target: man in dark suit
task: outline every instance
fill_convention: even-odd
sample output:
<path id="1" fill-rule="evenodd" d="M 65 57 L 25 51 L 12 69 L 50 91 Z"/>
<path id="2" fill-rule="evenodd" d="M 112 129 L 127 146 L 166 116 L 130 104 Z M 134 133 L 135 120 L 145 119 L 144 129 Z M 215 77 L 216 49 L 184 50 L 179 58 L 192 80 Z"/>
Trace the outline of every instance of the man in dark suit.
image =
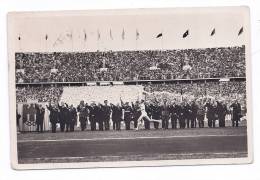
<path id="1" fill-rule="evenodd" d="M 228 112 L 227 107 L 224 103 L 223 101 L 217 101 L 217 105 L 216 110 L 218 117 L 219 123 L 219 127 L 225 127 L 225 119 L 227 112 Z"/>
<path id="2" fill-rule="evenodd" d="M 112 107 L 112 119 L 114 126 L 115 130 L 121 130 L 121 126 L 122 114 L 122 109 L 119 105 L 119 103 L 115 106 L 114 104 Z"/>
<path id="3" fill-rule="evenodd" d="M 129 104 L 129 102 L 127 102 L 123 105 L 122 109 L 123 108 L 124 115 L 125 127 L 126 130 L 130 130 L 130 126 L 132 113 L 132 108 Z"/>
<path id="4" fill-rule="evenodd" d="M 64 132 L 65 128 L 65 125 L 69 125 L 68 124 L 69 111 L 64 102 L 61 102 L 61 105 L 58 104 L 59 112 L 59 118 L 60 128 L 61 132 Z M 67 130 L 65 131 L 68 131 L 68 127 Z"/>
<path id="5" fill-rule="evenodd" d="M 45 110 L 42 106 L 41 104 L 39 105 L 35 105 L 36 109 L 36 118 L 37 132 L 43 132 L 43 124 L 45 112 Z"/>
<path id="6" fill-rule="evenodd" d="M 105 99 L 104 104 L 102 107 L 103 112 L 104 116 L 104 122 L 105 130 L 109 130 L 110 128 L 110 124 L 109 124 L 111 112 L 111 108 L 108 104 L 108 101 L 106 100 Z"/>
<path id="7" fill-rule="evenodd" d="M 69 108 L 69 112 L 70 126 L 70 130 L 71 132 L 74 131 L 74 128 L 77 121 L 77 113 L 76 108 L 72 107 L 74 106 L 72 104 Z"/>
<path id="8" fill-rule="evenodd" d="M 213 104 L 213 100 L 208 99 L 206 104 L 205 105 L 207 114 L 206 112 L 206 114 L 208 121 L 208 127 L 211 127 L 209 128 L 213 127 L 213 122 L 215 118 L 215 110 Z"/>
<path id="9" fill-rule="evenodd" d="M 197 103 L 198 110 L 197 113 L 197 117 L 199 128 L 204 128 L 204 122 L 205 112 L 205 108 L 203 103 L 202 100 L 199 100 Z"/>
<path id="10" fill-rule="evenodd" d="M 95 118 L 96 112 L 96 107 L 94 103 L 92 103 L 89 107 L 88 105 L 89 114 L 89 118 L 91 129 L 91 131 L 95 131 L 96 129 L 96 116 Z"/>
<path id="11" fill-rule="evenodd" d="M 99 131 L 103 131 L 104 129 L 104 112 L 102 108 L 102 106 L 99 102 L 98 106 L 96 106 L 96 109 L 95 114 L 96 112 L 95 116 L 97 119 L 98 124 L 99 128 Z"/>
<path id="12" fill-rule="evenodd" d="M 86 106 L 85 107 L 84 101 L 81 101 L 79 105 L 77 106 L 77 110 L 79 113 L 79 120 L 81 128 L 81 131 L 84 131 L 87 127 L 87 120 L 89 112 L 89 111 Z"/>
<path id="13" fill-rule="evenodd" d="M 196 123 L 197 125 L 196 120 L 198 108 L 195 102 L 196 101 L 192 101 L 191 103 L 190 110 L 191 110 L 190 114 L 191 124 L 191 128 L 196 128 Z"/>
<path id="14" fill-rule="evenodd" d="M 46 105 L 47 108 L 50 112 L 49 118 L 51 123 L 52 133 L 56 133 L 56 125 L 59 121 L 59 110 L 57 105 L 55 104 L 53 107 L 50 102 L 49 105 Z"/>
<path id="15" fill-rule="evenodd" d="M 232 108 L 232 124 L 233 128 L 234 126 L 238 127 L 238 121 L 240 121 L 241 116 L 242 118 L 241 113 L 241 106 L 239 102 L 238 104 L 238 100 L 236 100 L 231 104 L 230 108 Z"/>
<path id="16" fill-rule="evenodd" d="M 172 129 L 176 129 L 177 127 L 177 122 L 179 117 L 178 115 L 180 110 L 178 105 L 177 105 L 175 101 L 173 101 L 172 105 L 170 107 L 170 111 L 171 121 Z"/>
<path id="17" fill-rule="evenodd" d="M 185 102 L 181 102 L 180 104 L 179 113 L 179 120 L 180 128 L 183 129 L 184 129 L 186 125 L 185 121 L 187 116 L 187 113 L 185 107 Z"/>
<path id="18" fill-rule="evenodd" d="M 190 128 L 190 123 L 191 117 L 190 119 L 191 115 L 191 109 L 190 105 L 186 102 L 186 99 L 184 102 L 184 106 L 182 111 L 183 113 L 184 121 L 184 125 L 185 123 L 184 128 L 187 124 L 187 128 Z M 186 124 L 185 122 L 186 120 Z"/>
<path id="19" fill-rule="evenodd" d="M 163 105 L 161 106 L 162 116 L 162 128 L 164 129 L 168 129 L 168 128 L 170 113 L 169 104 L 168 106 L 167 101 L 165 98 L 163 101 Z"/>
<path id="20" fill-rule="evenodd" d="M 161 113 L 161 107 L 159 105 L 158 101 L 155 101 L 154 104 L 151 104 L 152 115 L 152 119 L 159 120 L 162 118 L 162 113 L 161 115 L 162 111 Z M 157 129 L 159 128 L 159 122 L 154 122 L 154 128 Z"/>

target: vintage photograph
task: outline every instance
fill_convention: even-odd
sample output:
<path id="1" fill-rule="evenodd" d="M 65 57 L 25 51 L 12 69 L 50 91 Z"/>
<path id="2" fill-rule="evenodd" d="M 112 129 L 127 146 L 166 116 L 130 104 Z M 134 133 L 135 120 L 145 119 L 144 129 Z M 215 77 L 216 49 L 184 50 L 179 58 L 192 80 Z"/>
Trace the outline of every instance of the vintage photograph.
<path id="1" fill-rule="evenodd" d="M 16 169 L 91 167 L 123 167 L 168 165 L 227 164 L 248 163 L 252 162 L 250 68 L 250 42 L 249 9 L 245 7 L 218 7 L 212 8 L 135 9 L 131 10 L 103 10 L 48 12 L 18 12 L 8 14 L 9 75 L 12 166 Z"/>

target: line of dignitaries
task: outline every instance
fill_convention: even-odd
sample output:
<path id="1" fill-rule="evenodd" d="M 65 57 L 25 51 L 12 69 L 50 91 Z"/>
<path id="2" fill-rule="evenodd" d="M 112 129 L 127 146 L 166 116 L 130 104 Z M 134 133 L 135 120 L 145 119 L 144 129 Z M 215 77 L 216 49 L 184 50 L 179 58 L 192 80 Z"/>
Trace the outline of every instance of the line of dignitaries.
<path id="1" fill-rule="evenodd" d="M 50 121 L 52 125 L 52 132 L 56 133 L 56 124 L 59 123 L 61 131 L 74 131 L 74 126 L 76 125 L 78 116 L 82 132 L 86 129 L 89 123 L 91 131 L 97 130 L 97 123 L 98 125 L 98 130 L 110 130 L 110 123 L 113 123 L 113 130 L 121 130 L 121 122 L 124 121 L 126 130 L 130 130 L 130 125 L 133 121 L 135 129 L 137 126 L 137 120 L 141 114 L 139 101 L 132 103 L 126 102 L 125 104 L 121 99 L 121 106 L 120 103 L 115 105 L 110 103 L 109 105 L 106 99 L 103 104 L 98 104 L 92 103 L 89 105 L 82 100 L 76 109 L 73 105 L 69 106 L 65 103 L 61 102 L 61 106 L 57 103 L 52 106 L 50 102 L 47 108 L 50 112 Z M 194 128 L 198 127 L 203 128 L 204 124 L 205 114 L 208 121 L 208 127 L 216 127 L 216 120 L 219 120 L 219 127 L 225 127 L 225 118 L 229 111 L 224 101 L 217 101 L 213 99 L 202 100 L 184 101 L 177 103 L 177 101 L 169 102 L 165 98 L 161 105 L 156 99 L 146 104 L 146 112 L 151 119 L 162 120 L 162 129 L 169 129 L 169 120 L 171 123 L 171 128 L 175 129 L 178 127 L 182 129 L 187 128 Z M 232 126 L 238 126 L 238 122 L 242 116 L 241 115 L 241 106 L 236 99 L 230 106 L 232 118 Z M 145 129 L 150 129 L 150 122 L 144 120 L 143 123 Z M 154 129 L 158 129 L 160 124 L 159 122 L 154 122 Z"/>

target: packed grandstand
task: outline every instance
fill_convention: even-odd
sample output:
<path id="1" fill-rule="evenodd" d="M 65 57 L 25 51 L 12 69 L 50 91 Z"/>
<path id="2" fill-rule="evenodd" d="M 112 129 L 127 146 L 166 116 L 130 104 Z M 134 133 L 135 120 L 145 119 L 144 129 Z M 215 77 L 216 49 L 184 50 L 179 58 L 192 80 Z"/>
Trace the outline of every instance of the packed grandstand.
<path id="1" fill-rule="evenodd" d="M 16 53 L 16 100 L 17 104 L 43 103 L 54 103 L 64 102 L 75 107 L 77 107 L 82 100 L 87 103 L 92 104 L 103 104 L 105 100 L 112 104 L 117 104 L 121 101 L 133 103 L 144 99 L 147 105 L 157 102 L 161 104 L 167 99 L 169 105 L 175 101 L 179 103 L 183 101 L 192 102 L 202 99 L 204 103 L 209 99 L 214 99 L 215 101 L 224 102 L 225 106 L 230 107 L 236 99 L 241 105 L 244 115 L 246 111 L 245 45 L 240 47 L 211 48 L 201 49 L 170 50 L 158 51 L 160 50 L 139 51 L 80 52 L 69 53 L 65 52 L 41 53 Z"/>

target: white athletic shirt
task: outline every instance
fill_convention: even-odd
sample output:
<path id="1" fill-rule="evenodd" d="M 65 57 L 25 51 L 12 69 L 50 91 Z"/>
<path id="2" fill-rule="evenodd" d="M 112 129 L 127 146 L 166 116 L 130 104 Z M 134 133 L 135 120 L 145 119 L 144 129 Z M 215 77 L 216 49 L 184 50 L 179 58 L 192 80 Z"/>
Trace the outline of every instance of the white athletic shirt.
<path id="1" fill-rule="evenodd" d="M 142 114 L 146 114 L 145 108 L 145 104 L 143 103 L 141 103 L 140 106 L 141 112 Z"/>

